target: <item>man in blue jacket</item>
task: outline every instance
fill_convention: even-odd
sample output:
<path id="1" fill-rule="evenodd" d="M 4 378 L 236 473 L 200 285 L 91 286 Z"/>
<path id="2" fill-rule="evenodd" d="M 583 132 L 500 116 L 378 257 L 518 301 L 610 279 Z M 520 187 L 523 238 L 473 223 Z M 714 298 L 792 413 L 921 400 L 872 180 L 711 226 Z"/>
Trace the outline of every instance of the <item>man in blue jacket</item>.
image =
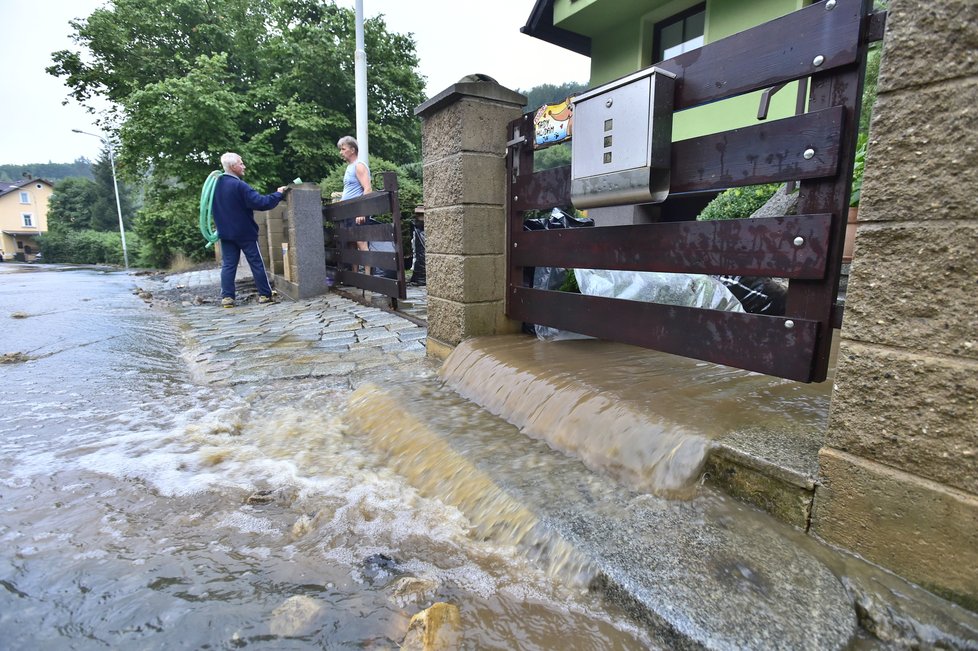
<path id="1" fill-rule="evenodd" d="M 214 192 L 212 206 L 212 215 L 221 244 L 222 262 L 221 278 L 222 306 L 228 308 L 233 307 L 235 298 L 235 276 L 242 252 L 250 266 L 259 295 L 258 304 L 272 303 L 272 292 L 257 243 L 259 228 L 253 217 L 253 211 L 267 211 L 275 207 L 282 199 L 287 186 L 279 187 L 276 192 L 262 196 L 242 180 L 246 167 L 240 155 L 229 152 L 222 155 L 221 162 L 225 173 L 219 177 Z"/>

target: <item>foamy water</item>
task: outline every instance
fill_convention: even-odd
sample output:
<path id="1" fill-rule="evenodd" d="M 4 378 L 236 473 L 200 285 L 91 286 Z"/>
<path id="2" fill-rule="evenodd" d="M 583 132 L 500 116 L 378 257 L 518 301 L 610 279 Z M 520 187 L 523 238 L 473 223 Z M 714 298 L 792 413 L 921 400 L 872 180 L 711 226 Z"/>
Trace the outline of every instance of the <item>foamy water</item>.
<path id="1" fill-rule="evenodd" d="M 342 383 L 287 383 L 234 387 L 201 384 L 177 322 L 130 294 L 134 279 L 124 274 L 5 265 L 0 270 L 0 318 L 4 319 L 6 352 L 25 352 L 31 360 L 3 366 L 5 415 L 0 424 L 0 637 L 10 649 L 219 647 L 298 648 L 394 648 L 404 636 L 410 616 L 435 601 L 447 601 L 460 607 L 467 649 L 634 648 L 647 645 L 643 634 L 581 590 L 544 573 L 513 546 L 473 535 L 472 525 L 458 509 L 419 494 L 346 429 L 344 418 L 349 391 Z M 312 605 L 303 619 L 282 615 L 299 597 Z"/>

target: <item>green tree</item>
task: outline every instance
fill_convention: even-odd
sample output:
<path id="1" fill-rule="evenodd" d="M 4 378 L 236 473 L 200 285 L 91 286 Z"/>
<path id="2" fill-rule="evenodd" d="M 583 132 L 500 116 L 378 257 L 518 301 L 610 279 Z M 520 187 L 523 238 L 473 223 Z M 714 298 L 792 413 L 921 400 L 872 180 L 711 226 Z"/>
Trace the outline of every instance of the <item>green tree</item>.
<path id="1" fill-rule="evenodd" d="M 92 207 L 97 189 L 94 182 L 86 178 L 69 177 L 57 183 L 49 200 L 48 217 L 48 227 L 52 232 L 75 231 L 90 229 L 92 220 Z"/>
<path id="2" fill-rule="evenodd" d="M 131 225 L 133 212 L 132 205 L 131 193 L 126 183 L 119 179 L 118 184 L 119 204 L 117 208 L 115 186 L 108 150 L 106 149 L 101 152 L 100 158 L 92 168 L 95 179 L 95 192 L 92 198 L 90 227 L 97 231 L 119 231 L 119 207 L 121 207 L 123 222 L 127 230 Z"/>
<path id="3" fill-rule="evenodd" d="M 12 164 L 0 164 L 0 181 L 17 181 L 26 177 L 35 178 L 42 178 L 52 182 L 56 182 L 71 177 L 92 178 L 91 161 L 84 157 L 80 157 L 71 163 L 37 163 L 20 165 Z"/>
<path id="4" fill-rule="evenodd" d="M 121 174 L 148 181 L 144 204 L 135 222 L 154 260 L 164 261 L 178 250 L 197 258 L 207 255 L 201 238 L 182 239 L 196 228 L 196 201 L 203 181 L 225 151 L 238 151 L 248 161 L 248 182 L 263 193 L 295 177 L 320 178 L 334 165 L 336 139 L 354 131 L 354 18 L 352 10 L 314 0 L 112 0 L 84 20 L 73 22 L 75 42 L 87 52 L 66 50 L 54 53 L 49 73 L 63 78 L 73 97 L 85 106 L 102 97 L 113 103 L 122 146 L 118 162 Z M 420 126 L 412 111 L 424 99 L 422 78 L 415 72 L 417 58 L 412 37 L 389 33 L 381 16 L 366 21 L 365 34 L 369 63 L 368 115 L 371 153 L 402 164 L 419 160 Z"/>

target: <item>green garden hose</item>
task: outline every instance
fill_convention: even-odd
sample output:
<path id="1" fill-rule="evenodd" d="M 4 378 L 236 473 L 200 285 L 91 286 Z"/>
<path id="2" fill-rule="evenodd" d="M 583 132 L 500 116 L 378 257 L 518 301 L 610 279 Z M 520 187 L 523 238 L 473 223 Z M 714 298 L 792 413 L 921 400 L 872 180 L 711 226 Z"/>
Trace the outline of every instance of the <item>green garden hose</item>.
<path id="1" fill-rule="evenodd" d="M 219 235 L 216 231 L 212 213 L 213 196 L 217 184 L 218 178 L 222 175 L 222 171 L 212 171 L 205 181 L 201 192 L 199 214 L 199 224 L 200 230 L 207 243 L 205 248 L 210 248 L 219 239 Z"/>

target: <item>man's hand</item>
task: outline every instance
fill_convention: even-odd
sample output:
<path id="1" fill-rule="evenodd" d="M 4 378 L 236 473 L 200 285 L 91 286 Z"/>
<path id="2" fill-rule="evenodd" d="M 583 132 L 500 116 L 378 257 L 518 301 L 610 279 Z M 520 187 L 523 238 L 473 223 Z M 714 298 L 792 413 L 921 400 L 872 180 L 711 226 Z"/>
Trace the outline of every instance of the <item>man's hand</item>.
<path id="1" fill-rule="evenodd" d="M 365 216 L 357 216 L 355 219 L 355 223 L 360 224 L 361 224 L 365 223 Z"/>
<path id="2" fill-rule="evenodd" d="M 290 188 L 287 186 L 282 186 L 276 189 L 280 193 L 284 193 Z"/>

